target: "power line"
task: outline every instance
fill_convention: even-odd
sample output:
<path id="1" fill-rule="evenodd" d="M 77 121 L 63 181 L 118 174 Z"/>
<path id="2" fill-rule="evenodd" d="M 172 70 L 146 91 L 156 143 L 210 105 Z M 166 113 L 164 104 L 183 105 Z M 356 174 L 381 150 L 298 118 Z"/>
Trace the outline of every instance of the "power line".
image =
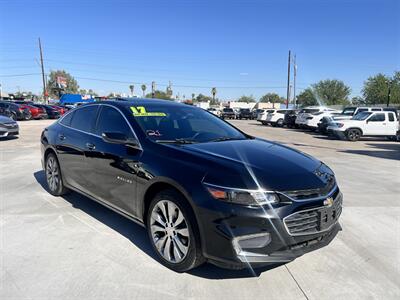
<path id="1" fill-rule="evenodd" d="M 10 74 L 0 75 L 0 77 L 19 77 L 28 76 L 37 75 L 41 75 L 41 73 L 26 73 L 24 74 Z"/>

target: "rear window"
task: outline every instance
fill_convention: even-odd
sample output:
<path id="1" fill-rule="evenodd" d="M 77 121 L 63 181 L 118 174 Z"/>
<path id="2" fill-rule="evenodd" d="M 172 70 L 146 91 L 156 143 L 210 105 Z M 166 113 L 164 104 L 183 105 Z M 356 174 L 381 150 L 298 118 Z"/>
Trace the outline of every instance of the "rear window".
<path id="1" fill-rule="evenodd" d="M 382 109 L 378 108 L 372 108 L 371 111 L 382 111 Z"/>
<path id="2" fill-rule="evenodd" d="M 223 111 L 226 112 L 233 112 L 233 109 L 231 108 L 224 108 Z"/>
<path id="3" fill-rule="evenodd" d="M 71 124 L 71 122 L 74 112 L 69 112 L 71 113 L 68 113 L 64 116 L 60 122 L 62 124 L 66 126 L 70 126 Z"/>
<path id="4" fill-rule="evenodd" d="M 86 107 L 85 107 L 75 110 L 74 113 L 73 117 L 71 121 L 71 127 L 85 132 L 91 132 L 93 128 L 94 123 L 97 113 L 98 105 L 91 105 Z"/>
<path id="5" fill-rule="evenodd" d="M 395 121 L 394 114 L 393 113 L 389 113 L 388 115 L 389 119 L 390 122 L 394 122 Z"/>
<path id="6" fill-rule="evenodd" d="M 285 114 L 287 112 L 284 110 L 278 110 L 277 113 L 281 114 Z"/>

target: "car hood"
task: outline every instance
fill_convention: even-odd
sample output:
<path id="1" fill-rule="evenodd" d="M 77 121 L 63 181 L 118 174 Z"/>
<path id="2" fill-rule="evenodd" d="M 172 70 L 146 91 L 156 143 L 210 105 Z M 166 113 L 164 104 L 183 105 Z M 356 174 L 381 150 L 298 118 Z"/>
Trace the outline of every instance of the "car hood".
<path id="1" fill-rule="evenodd" d="M 12 123 L 16 122 L 12 119 L 8 117 L 4 116 L 1 116 L 0 114 L 0 123 Z"/>
<path id="2" fill-rule="evenodd" d="M 317 175 L 319 167 L 324 164 L 310 156 L 298 151 L 279 144 L 259 139 L 249 139 L 245 140 L 236 140 L 220 142 L 201 143 L 188 145 L 181 147 L 192 153 L 206 158 L 212 162 L 203 181 L 213 184 L 225 186 L 252 189 L 260 187 L 264 189 L 281 191 L 298 190 L 324 187 L 326 183 L 322 177 Z M 327 172 L 331 172 L 329 168 L 325 168 Z"/>

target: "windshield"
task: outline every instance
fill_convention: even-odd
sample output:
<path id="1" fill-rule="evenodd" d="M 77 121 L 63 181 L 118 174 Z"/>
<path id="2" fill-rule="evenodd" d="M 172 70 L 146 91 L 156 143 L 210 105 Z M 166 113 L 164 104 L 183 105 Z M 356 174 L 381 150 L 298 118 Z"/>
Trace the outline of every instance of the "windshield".
<path id="1" fill-rule="evenodd" d="M 356 109 L 356 107 L 348 107 L 350 108 L 345 108 L 342 112 L 343 115 L 347 115 L 352 116 L 354 113 Z"/>
<path id="2" fill-rule="evenodd" d="M 357 114 L 351 119 L 354 120 L 364 120 L 368 118 L 372 113 L 373 112 L 362 112 Z"/>
<path id="3" fill-rule="evenodd" d="M 148 138 L 156 142 L 183 143 L 194 143 L 209 142 L 218 140 L 241 139 L 247 139 L 245 135 L 219 118 L 201 109 L 188 106 L 165 105 L 153 106 L 145 107 L 145 113 L 133 113 L 135 119 Z"/>
<path id="4" fill-rule="evenodd" d="M 224 108 L 223 111 L 226 112 L 233 112 L 233 109 L 231 108 Z"/>

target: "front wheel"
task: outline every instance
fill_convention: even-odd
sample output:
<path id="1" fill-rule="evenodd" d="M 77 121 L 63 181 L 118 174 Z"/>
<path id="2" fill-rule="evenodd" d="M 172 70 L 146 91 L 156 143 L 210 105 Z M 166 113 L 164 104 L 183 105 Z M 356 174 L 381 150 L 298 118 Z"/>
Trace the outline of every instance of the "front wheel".
<path id="1" fill-rule="evenodd" d="M 284 120 L 283 119 L 279 119 L 277 122 L 277 124 L 279 127 L 283 127 L 284 123 Z"/>
<path id="2" fill-rule="evenodd" d="M 351 129 L 347 131 L 347 139 L 350 141 L 355 141 L 359 140 L 362 135 L 361 131 L 358 129 Z"/>
<path id="3" fill-rule="evenodd" d="M 55 155 L 56 154 L 50 153 L 46 158 L 45 167 L 46 179 L 48 187 L 49 190 L 52 195 L 56 196 L 60 196 L 66 194 L 69 190 L 64 186 L 61 174 L 61 170 L 57 159 Z"/>
<path id="4" fill-rule="evenodd" d="M 185 272 L 198 266 L 204 262 L 204 259 L 201 252 L 199 231 L 196 225 L 194 214 L 186 200 L 182 195 L 173 190 L 165 190 L 155 196 L 150 205 L 147 215 L 147 230 L 152 246 L 163 265 L 177 272 Z"/>

